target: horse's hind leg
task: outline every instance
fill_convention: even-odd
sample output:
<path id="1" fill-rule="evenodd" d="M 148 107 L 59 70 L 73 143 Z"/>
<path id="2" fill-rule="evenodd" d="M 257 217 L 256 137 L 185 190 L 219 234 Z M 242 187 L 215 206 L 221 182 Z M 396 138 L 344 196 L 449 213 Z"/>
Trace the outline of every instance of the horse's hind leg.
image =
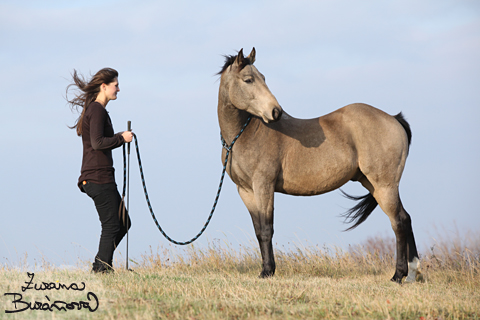
<path id="1" fill-rule="evenodd" d="M 408 283 L 415 282 L 418 273 L 419 263 L 418 254 L 415 243 L 411 222 L 411 218 L 400 203 L 400 209 L 394 220 L 392 223 L 397 239 L 397 266 L 395 274 L 391 280 L 400 284 L 404 276 L 407 276 L 406 281 Z M 408 265 L 405 271 L 405 260 L 408 259 Z"/>
<path id="2" fill-rule="evenodd" d="M 367 178 L 363 177 L 360 181 L 364 187 L 368 189 L 372 193 L 382 209 L 386 213 L 389 218 L 396 237 L 396 245 L 397 255 L 396 270 L 394 275 L 391 280 L 400 283 L 405 276 L 407 276 L 406 282 L 415 282 L 416 276 L 419 272 L 419 261 L 412 228 L 410 216 L 403 207 L 399 196 L 398 189 L 393 187 L 383 187 L 373 186 Z"/>
<path id="3" fill-rule="evenodd" d="M 251 216 L 255 231 L 256 236 L 259 243 L 263 265 L 260 277 L 263 278 L 273 276 L 275 272 L 275 263 L 272 244 L 273 230 L 273 190 L 261 189 L 255 192 L 238 187 L 238 191 Z"/>
<path id="4" fill-rule="evenodd" d="M 410 216 L 402 206 L 402 210 L 404 214 L 407 218 L 408 224 L 406 230 L 407 245 L 408 265 L 408 275 L 405 281 L 407 283 L 412 283 L 416 281 L 416 276 L 420 273 L 419 269 L 420 265 L 419 259 L 414 237 L 413 230 L 411 224 L 411 220 Z"/>
<path id="5" fill-rule="evenodd" d="M 399 196 L 397 188 L 382 188 L 375 190 L 374 196 L 384 212 L 386 213 L 390 220 L 391 224 L 396 236 L 397 255 L 396 270 L 392 280 L 398 283 L 401 283 L 402 279 L 408 275 L 407 281 L 414 282 L 418 269 L 418 255 L 413 234 L 410 215 L 404 209 Z"/>

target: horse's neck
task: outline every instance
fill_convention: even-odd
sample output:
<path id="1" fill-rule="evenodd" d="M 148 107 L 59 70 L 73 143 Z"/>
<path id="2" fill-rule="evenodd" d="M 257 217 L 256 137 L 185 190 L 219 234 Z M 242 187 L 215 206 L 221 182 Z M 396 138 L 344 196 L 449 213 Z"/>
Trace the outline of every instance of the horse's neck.
<path id="1" fill-rule="evenodd" d="M 225 103 L 219 100 L 218 111 L 219 122 L 221 133 L 227 144 L 230 144 L 243 127 L 246 122 L 248 118 L 249 114 L 236 108 L 230 103 Z"/>

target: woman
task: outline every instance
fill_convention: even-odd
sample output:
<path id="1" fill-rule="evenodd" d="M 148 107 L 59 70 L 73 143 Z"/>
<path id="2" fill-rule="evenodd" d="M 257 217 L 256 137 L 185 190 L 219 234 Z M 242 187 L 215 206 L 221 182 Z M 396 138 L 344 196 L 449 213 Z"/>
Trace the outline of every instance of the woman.
<path id="1" fill-rule="evenodd" d="M 75 85 L 80 91 L 73 100 L 67 100 L 73 110 L 83 108 L 80 115 L 72 129 L 76 128 L 77 135 L 82 137 L 83 147 L 83 157 L 81 171 L 77 186 L 94 201 L 102 227 L 98 252 L 94 261 L 92 271 L 97 273 L 113 271 L 112 264 L 114 250 L 118 245 L 131 225 L 128 213 L 123 214 L 124 207 L 119 193 L 115 181 L 112 154 L 112 150 L 132 141 L 132 132 L 126 131 L 114 134 L 112 123 L 108 113 L 105 109 L 109 101 L 118 99 L 116 94 L 120 91 L 118 81 L 118 72 L 110 68 L 104 68 L 96 73 L 88 82 L 74 70 L 73 77 L 74 83 L 67 87 L 67 94 L 70 87 Z"/>

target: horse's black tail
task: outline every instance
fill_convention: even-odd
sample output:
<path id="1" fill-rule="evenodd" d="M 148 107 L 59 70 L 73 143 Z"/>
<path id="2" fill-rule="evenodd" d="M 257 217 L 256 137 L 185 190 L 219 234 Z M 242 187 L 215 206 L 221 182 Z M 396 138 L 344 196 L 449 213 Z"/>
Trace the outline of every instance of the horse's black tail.
<path id="1" fill-rule="evenodd" d="M 340 189 L 340 190 L 345 197 L 351 200 L 361 201 L 342 215 L 345 219 L 344 223 L 350 223 L 355 222 L 354 225 L 343 231 L 349 231 L 357 227 L 367 219 L 368 217 L 377 206 L 378 204 L 376 200 L 371 193 L 363 196 L 353 196 L 346 193 Z"/>
<path id="2" fill-rule="evenodd" d="M 402 113 L 401 111 L 400 113 L 393 117 L 401 124 L 405 131 L 407 135 L 408 139 L 408 145 L 410 146 L 412 138 L 412 132 L 409 124 L 404 117 Z"/>

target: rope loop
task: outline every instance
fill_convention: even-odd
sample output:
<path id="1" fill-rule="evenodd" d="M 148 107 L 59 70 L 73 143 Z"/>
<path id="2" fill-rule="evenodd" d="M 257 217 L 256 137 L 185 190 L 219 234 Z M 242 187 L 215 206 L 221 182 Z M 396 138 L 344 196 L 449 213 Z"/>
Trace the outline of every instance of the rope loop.
<path id="1" fill-rule="evenodd" d="M 187 245 L 195 241 L 203 234 L 207 227 L 210 222 L 217 205 L 223 184 L 224 179 L 228 161 L 228 158 L 234 144 L 243 132 L 251 120 L 251 116 L 249 116 L 246 122 L 237 136 L 235 137 L 230 145 L 227 144 L 220 132 L 222 147 L 226 149 L 227 151 L 224 163 L 220 181 L 217 193 L 210 213 L 204 225 L 198 234 L 191 239 L 185 242 L 181 242 L 174 240 L 168 236 L 160 225 L 154 213 L 152 206 L 150 202 L 145 180 L 144 175 L 140 154 L 137 136 L 133 133 L 139 167 L 144 193 L 149 210 L 154 221 L 158 229 L 165 238 L 169 241 L 177 245 Z M 124 176 L 122 197 L 125 197 L 126 187 L 127 172 L 126 167 L 126 162 L 125 143 L 123 146 Z"/>

